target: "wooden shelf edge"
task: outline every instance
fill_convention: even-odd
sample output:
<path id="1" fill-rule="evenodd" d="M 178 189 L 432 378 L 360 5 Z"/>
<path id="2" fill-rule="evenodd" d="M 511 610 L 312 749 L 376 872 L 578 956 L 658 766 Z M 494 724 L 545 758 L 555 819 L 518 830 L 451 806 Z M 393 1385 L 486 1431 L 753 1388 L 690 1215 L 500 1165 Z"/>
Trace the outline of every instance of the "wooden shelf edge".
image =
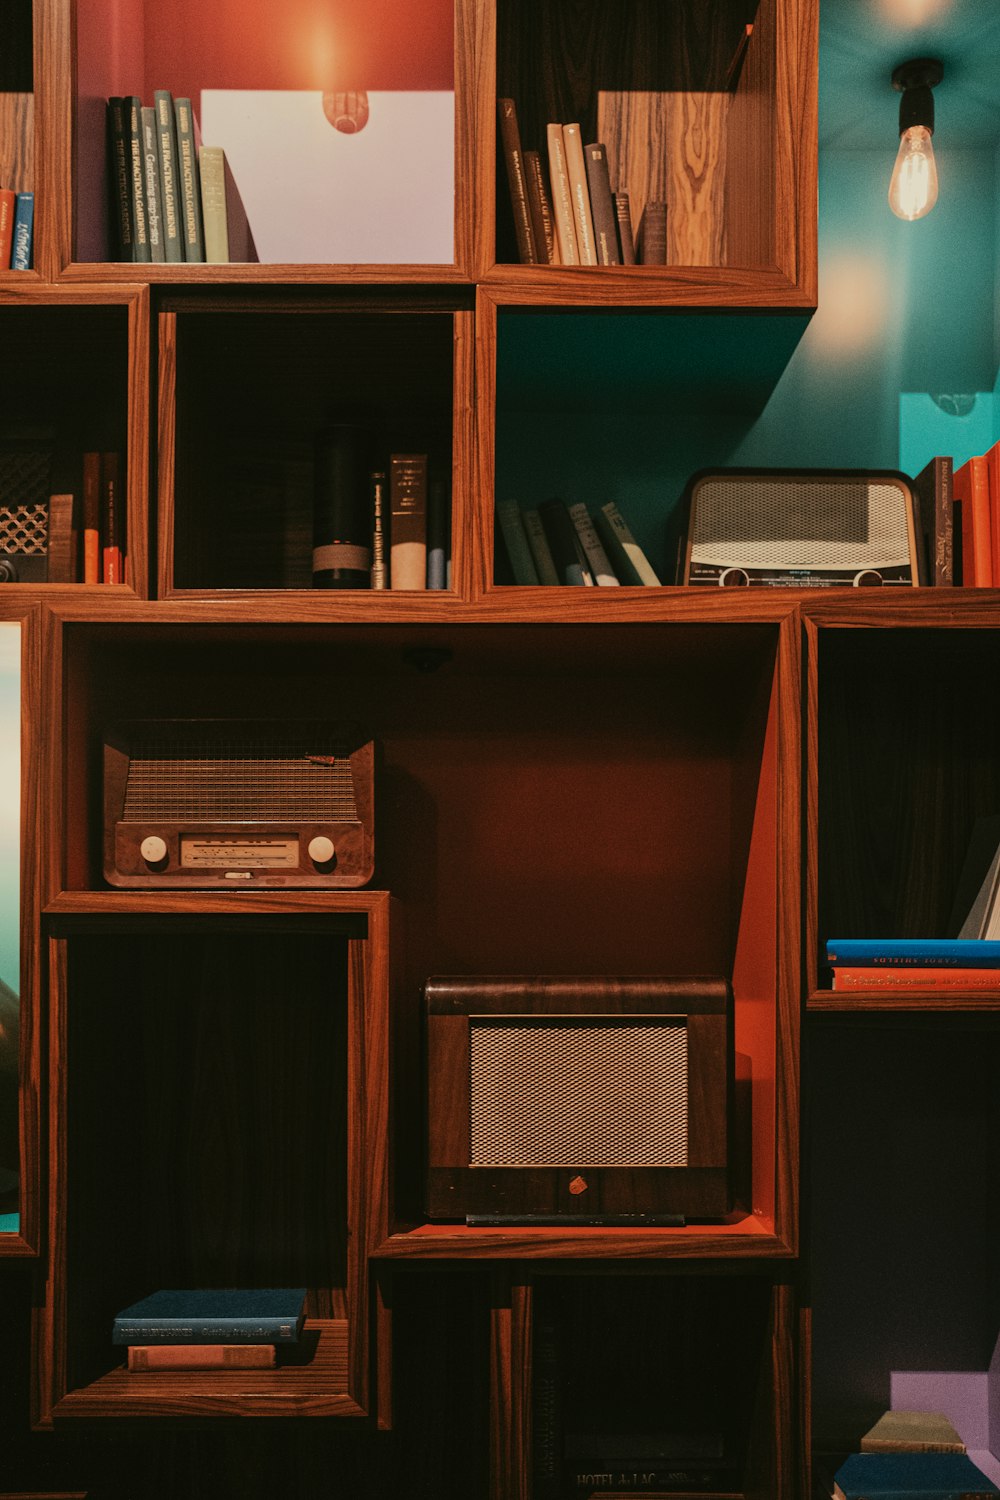
<path id="1" fill-rule="evenodd" d="M 656 307 L 720 308 L 751 313 L 766 311 L 813 313 L 818 303 L 813 287 L 801 287 L 777 269 L 667 266 L 598 267 L 571 267 L 497 264 L 488 269 L 480 284 L 497 305 L 548 305 Z"/>
<path id="2" fill-rule="evenodd" d="M 549 1227 L 506 1229 L 470 1228 L 466 1226 L 423 1226 L 412 1231 L 391 1234 L 372 1251 L 372 1259 L 387 1260 L 616 1260 L 790 1259 L 795 1253 L 771 1228 L 749 1218 L 728 1229 L 695 1225 L 676 1229 L 608 1229 L 570 1230 Z"/>
<path id="3" fill-rule="evenodd" d="M 379 264 L 354 265 L 300 264 L 187 263 L 166 265 L 161 263 L 72 262 L 62 267 L 57 284 L 104 283 L 113 280 L 150 285 L 219 285 L 318 284 L 322 285 L 473 284 L 472 275 L 454 264 L 383 265 Z"/>
<path id="4" fill-rule="evenodd" d="M 172 888 L 160 890 L 62 891 L 43 907 L 42 915 L 46 917 L 122 915 L 309 915 L 363 915 L 384 909 L 390 901 L 390 893 L 383 890 L 344 891 L 301 888 L 221 891 L 209 889 L 187 890 Z"/>
<path id="5" fill-rule="evenodd" d="M 849 993 L 814 992 L 807 997 L 806 1014 L 849 1014 L 958 1012 L 987 1014 L 1000 1012 L 1000 992 L 966 991 L 946 992 L 936 991 L 908 992 L 904 994 L 888 993 L 883 990 L 874 989 L 867 991 L 853 991 Z"/>

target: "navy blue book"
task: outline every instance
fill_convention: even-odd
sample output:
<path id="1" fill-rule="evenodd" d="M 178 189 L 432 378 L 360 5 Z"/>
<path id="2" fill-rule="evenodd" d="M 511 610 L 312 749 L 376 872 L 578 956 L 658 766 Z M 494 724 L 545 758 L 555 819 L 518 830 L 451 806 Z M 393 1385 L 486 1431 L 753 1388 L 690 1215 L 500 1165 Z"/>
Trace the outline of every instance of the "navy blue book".
<path id="1" fill-rule="evenodd" d="M 857 1453 L 848 1458 L 835 1475 L 834 1500 L 986 1500 L 1000 1494 L 999 1490 L 965 1453 L 900 1453 Z"/>
<path id="2" fill-rule="evenodd" d="M 210 1343 L 293 1343 L 299 1338 L 304 1320 L 305 1288 L 257 1289 L 215 1289 L 160 1290 L 122 1310 L 114 1320 L 112 1342 L 118 1345 L 161 1343 L 191 1344 Z"/>
<path id="3" fill-rule="evenodd" d="M 1000 941 L 977 939 L 830 939 L 827 944 L 827 959 L 833 965 L 864 967 L 883 965 L 949 966 L 994 968 L 1000 966 Z"/>

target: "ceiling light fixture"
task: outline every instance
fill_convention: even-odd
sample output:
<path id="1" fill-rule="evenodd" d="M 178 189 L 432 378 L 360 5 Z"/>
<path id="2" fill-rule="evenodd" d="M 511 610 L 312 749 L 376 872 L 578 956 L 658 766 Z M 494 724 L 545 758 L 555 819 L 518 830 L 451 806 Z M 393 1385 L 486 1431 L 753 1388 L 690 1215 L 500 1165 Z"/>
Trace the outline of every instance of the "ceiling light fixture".
<path id="1" fill-rule="evenodd" d="M 938 196 L 937 171 L 931 139 L 934 128 L 934 104 L 932 90 L 941 80 L 943 73 L 942 63 L 935 59 L 915 59 L 899 65 L 892 73 L 892 86 L 901 93 L 899 116 L 900 143 L 888 193 L 890 207 L 897 217 L 910 222 L 923 217 L 933 208 Z"/>

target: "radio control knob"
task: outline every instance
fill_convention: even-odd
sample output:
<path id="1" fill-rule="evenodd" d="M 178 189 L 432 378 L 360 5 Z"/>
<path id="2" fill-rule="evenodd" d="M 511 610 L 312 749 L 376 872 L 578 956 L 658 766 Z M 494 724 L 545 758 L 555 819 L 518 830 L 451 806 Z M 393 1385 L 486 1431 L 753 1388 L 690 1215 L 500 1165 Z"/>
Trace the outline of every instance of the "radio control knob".
<path id="1" fill-rule="evenodd" d="M 316 836 L 309 842 L 308 853 L 312 861 L 318 865 L 328 864 L 335 858 L 335 846 L 332 840 L 326 836 Z"/>
<path id="2" fill-rule="evenodd" d="M 140 852 L 143 859 L 148 865 L 155 865 L 161 863 L 167 856 L 167 844 L 161 836 L 150 835 L 143 839 L 140 845 Z"/>

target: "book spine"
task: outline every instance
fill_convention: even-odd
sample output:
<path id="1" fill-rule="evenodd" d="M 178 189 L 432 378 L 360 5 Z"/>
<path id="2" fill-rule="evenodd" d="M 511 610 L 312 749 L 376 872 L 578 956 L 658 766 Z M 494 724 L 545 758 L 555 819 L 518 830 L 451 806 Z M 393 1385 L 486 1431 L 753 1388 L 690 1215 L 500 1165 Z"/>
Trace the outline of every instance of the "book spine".
<path id="1" fill-rule="evenodd" d="M 370 480 L 372 539 L 370 580 L 372 590 L 385 590 L 388 586 L 388 569 L 386 559 L 385 521 L 387 512 L 387 476 L 383 470 L 372 472 Z"/>
<path id="2" fill-rule="evenodd" d="M 839 965 L 834 969 L 833 989 L 838 992 L 859 989 L 933 989 L 990 988 L 1000 985 L 1000 968 L 945 966 L 891 966 L 865 967 Z"/>
<path id="3" fill-rule="evenodd" d="M 130 201 L 133 229 L 133 259 L 137 262 L 146 263 L 152 260 L 146 211 L 144 182 L 145 172 L 141 115 L 141 102 L 138 96 L 128 96 L 126 100 L 130 183 Z"/>
<path id="4" fill-rule="evenodd" d="M 101 535 L 101 581 L 106 584 L 118 584 L 123 582 L 124 554 L 124 507 L 120 484 L 120 460 L 117 452 L 105 452 L 100 455 Z"/>
<path id="5" fill-rule="evenodd" d="M 831 965 L 849 967 L 897 966 L 962 967 L 985 969 L 1000 967 L 1000 940 L 956 939 L 868 940 L 863 939 L 843 940 L 832 939 L 827 942 L 827 960 Z"/>
<path id="6" fill-rule="evenodd" d="M 371 585 L 371 539 L 372 523 L 369 510 L 370 468 L 368 462 L 368 437 L 366 431 L 356 424 L 340 423 L 333 425 L 317 439 L 315 451 L 312 575 L 314 588 L 365 588 Z"/>
<path id="7" fill-rule="evenodd" d="M 432 475 L 428 482 L 427 539 L 427 589 L 444 590 L 449 586 L 448 565 L 450 522 L 449 486 L 440 475 Z"/>
<path id="8" fill-rule="evenodd" d="M 128 1347 L 127 1364 L 129 1371 L 140 1372 L 167 1369 L 256 1368 L 273 1368 L 276 1363 L 276 1350 L 274 1344 L 218 1344 L 168 1345 L 132 1345 Z"/>
<path id="9" fill-rule="evenodd" d="M 602 544 L 586 505 L 580 501 L 567 507 L 576 529 L 596 584 L 600 586 L 620 586 L 620 581 Z"/>
<path id="10" fill-rule="evenodd" d="M 638 254 L 640 263 L 647 265 L 665 265 L 667 260 L 666 247 L 666 226 L 667 208 L 664 202 L 657 200 L 649 200 L 645 205 L 640 226 Z"/>
<path id="11" fill-rule="evenodd" d="M 962 542 L 962 582 L 963 586 L 990 587 L 992 582 L 992 552 L 990 506 L 987 465 L 984 457 L 976 455 L 970 458 L 953 474 L 953 487 L 955 499 L 960 502 Z"/>
<path id="12" fill-rule="evenodd" d="M 925 580 L 928 584 L 939 587 L 951 587 L 954 581 L 954 526 L 953 459 L 942 455 L 931 460 L 913 481 L 919 502 L 926 557 Z M 999 527 L 994 538 L 994 576 L 999 576 L 997 549 L 1000 532 Z"/>
<path id="13" fill-rule="evenodd" d="M 574 219 L 572 194 L 570 184 L 562 125 L 551 122 L 547 127 L 547 139 L 552 207 L 556 239 L 560 264 L 575 265 L 580 263 L 580 258 Z"/>
<path id="14" fill-rule="evenodd" d="M 194 119 L 190 98 L 178 98 L 174 104 L 178 165 L 178 189 L 181 211 L 181 229 L 185 261 L 190 262 L 205 262 L 205 252 Z"/>
<path id="15" fill-rule="evenodd" d="M 156 119 L 159 172 L 162 195 L 163 219 L 163 239 L 166 263 L 179 263 L 185 260 L 178 186 L 178 156 L 176 138 L 174 101 L 169 90 L 157 90 L 154 94 L 154 107 Z"/>
<path id="16" fill-rule="evenodd" d="M 16 203 L 16 195 L 13 190 L 0 188 L 0 270 L 10 269 L 12 256 L 13 226 Z"/>
<path id="17" fill-rule="evenodd" d="M 509 98 L 497 98 L 500 139 L 506 170 L 519 257 L 522 263 L 538 263 L 540 259 L 531 218 L 515 102 Z"/>
<path id="18" fill-rule="evenodd" d="M 59 494 L 48 497 L 47 581 L 53 583 L 72 583 L 78 581 L 78 536 L 75 524 L 74 496 L 70 494 Z"/>
<path id="19" fill-rule="evenodd" d="M 565 503 L 561 499 L 553 498 L 540 503 L 538 511 L 561 585 L 584 586 L 594 582 L 587 566 L 576 528 Z"/>
<path id="20" fill-rule="evenodd" d="M 520 506 L 514 498 L 504 498 L 496 501 L 497 520 L 506 549 L 515 584 L 522 585 L 538 585 L 539 579 L 523 525 Z"/>
<path id="21" fill-rule="evenodd" d="M 21 192 L 16 194 L 14 216 L 12 230 L 12 243 L 10 267 L 12 271 L 26 271 L 31 269 L 33 258 L 33 237 L 34 195 L 30 192 Z"/>
<path id="22" fill-rule="evenodd" d="M 528 201 L 538 258 L 541 263 L 552 264 L 556 253 L 551 205 L 545 184 L 539 151 L 525 150 L 522 152 Z"/>
<path id="23" fill-rule="evenodd" d="M 229 259 L 225 182 L 225 168 L 223 148 L 215 146 L 203 146 L 198 154 L 204 242 L 204 258 L 207 263 L 227 263 Z"/>
<path id="24" fill-rule="evenodd" d="M 292 1343 L 298 1339 L 298 1323 L 276 1316 L 256 1318 L 156 1318 L 148 1319 L 116 1318 L 113 1325 L 112 1342 L 117 1345 L 168 1345 L 233 1344 Z"/>
<path id="25" fill-rule="evenodd" d="M 621 514 L 615 502 L 610 501 L 602 505 L 595 518 L 598 529 L 612 558 L 619 569 L 621 581 L 649 586 L 660 586 L 660 580 Z"/>
<path id="26" fill-rule="evenodd" d="M 107 111 L 108 143 L 110 166 L 110 210 L 112 253 L 115 260 L 133 261 L 133 228 L 130 181 L 130 150 L 128 140 L 127 111 L 128 100 L 121 95 L 108 98 Z"/>
<path id="27" fill-rule="evenodd" d="M 628 192 L 618 192 L 612 195 L 622 263 L 626 265 L 636 264 L 636 251 L 631 216 L 630 198 Z"/>
<path id="28" fill-rule="evenodd" d="M 390 456 L 390 587 L 394 589 L 426 589 L 427 455 L 414 453 L 403 454 L 397 453 Z"/>
<path id="29" fill-rule="evenodd" d="M 155 108 L 152 106 L 142 106 L 140 111 L 144 172 L 144 197 L 151 255 L 152 262 L 165 262 L 165 250 L 163 228 L 162 190 L 161 192 Z"/>
<path id="30" fill-rule="evenodd" d="M 560 581 L 540 517 L 536 508 L 529 507 L 522 510 L 522 521 L 529 546 L 534 560 L 539 582 L 541 585 L 557 586 Z"/>
<path id="31" fill-rule="evenodd" d="M 81 522 L 83 534 L 83 581 L 87 584 L 98 584 L 101 580 L 100 525 L 101 459 L 100 452 L 85 452 L 83 456 Z"/>
<path id="32" fill-rule="evenodd" d="M 594 229 L 589 195 L 582 137 L 580 125 L 576 123 L 563 125 L 563 135 L 574 222 L 579 252 L 579 260 L 582 265 L 596 265 L 598 260 L 594 237 Z"/>
<path id="33" fill-rule="evenodd" d="M 606 146 L 602 143 L 593 143 L 586 146 L 585 160 L 593 224 L 594 237 L 598 265 L 614 265 L 621 264 L 614 204 L 611 191 Z"/>

